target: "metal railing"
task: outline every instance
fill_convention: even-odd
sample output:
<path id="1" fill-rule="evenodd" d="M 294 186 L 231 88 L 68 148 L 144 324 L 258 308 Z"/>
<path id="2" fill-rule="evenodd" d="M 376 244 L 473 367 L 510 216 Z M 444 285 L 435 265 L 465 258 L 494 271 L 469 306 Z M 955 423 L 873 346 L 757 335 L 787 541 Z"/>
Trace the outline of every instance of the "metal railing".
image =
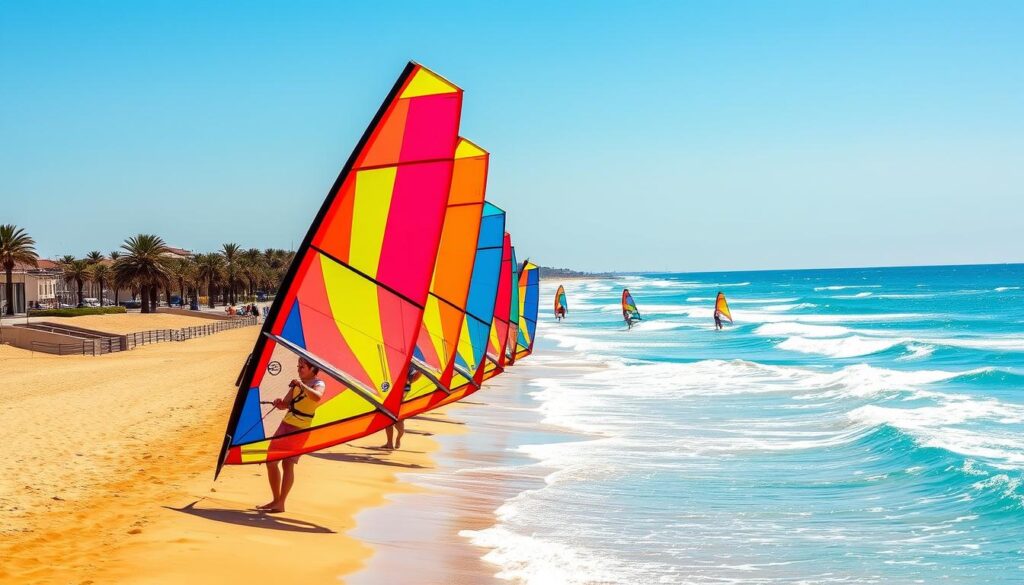
<path id="1" fill-rule="evenodd" d="M 31 351 L 59 355 L 95 355 L 94 344 L 91 342 L 84 342 L 68 344 L 35 341 L 31 341 Z"/>
<path id="2" fill-rule="evenodd" d="M 186 327 L 179 329 L 162 329 L 131 333 L 116 337 L 103 336 L 64 328 L 33 324 L 32 328 L 84 338 L 80 343 L 60 343 L 36 341 L 31 342 L 32 351 L 57 355 L 98 355 L 131 349 L 137 346 L 163 342 L 184 341 L 194 338 L 202 337 L 228 330 L 255 325 L 257 321 L 256 316 L 247 316 L 224 321 L 219 321 L 205 325 Z"/>
<path id="3" fill-rule="evenodd" d="M 126 334 L 127 349 L 131 349 L 136 346 L 163 342 L 184 341 L 194 338 L 207 336 L 224 331 L 257 324 L 257 318 L 253 316 L 246 316 L 224 321 L 219 321 L 205 325 L 185 327 L 180 329 L 159 329 Z"/>

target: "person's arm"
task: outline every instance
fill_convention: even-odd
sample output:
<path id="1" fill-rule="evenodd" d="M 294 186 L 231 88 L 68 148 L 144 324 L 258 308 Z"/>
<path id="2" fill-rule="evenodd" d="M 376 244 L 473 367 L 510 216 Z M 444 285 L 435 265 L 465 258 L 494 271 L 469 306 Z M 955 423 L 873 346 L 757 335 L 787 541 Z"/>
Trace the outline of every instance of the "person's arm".
<path id="1" fill-rule="evenodd" d="M 293 397 L 293 393 L 296 391 L 294 386 L 289 389 L 289 392 L 281 399 L 275 399 L 273 402 L 274 407 L 280 410 L 283 410 L 288 408 L 290 404 Z"/>
<path id="2" fill-rule="evenodd" d="M 301 389 L 311 398 L 316 402 L 320 402 L 322 400 L 325 389 L 325 384 L 319 380 L 315 382 L 310 386 L 305 384 L 300 380 L 296 380 L 296 387 Z"/>

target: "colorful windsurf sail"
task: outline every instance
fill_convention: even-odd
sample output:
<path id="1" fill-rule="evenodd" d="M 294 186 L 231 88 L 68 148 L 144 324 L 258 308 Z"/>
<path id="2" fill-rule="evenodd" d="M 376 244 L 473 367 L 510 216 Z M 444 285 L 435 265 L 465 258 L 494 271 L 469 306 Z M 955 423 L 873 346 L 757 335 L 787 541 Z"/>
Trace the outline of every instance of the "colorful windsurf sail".
<path id="1" fill-rule="evenodd" d="M 510 290 L 511 288 L 511 295 L 508 322 L 508 338 L 506 342 L 506 352 L 505 350 L 506 361 L 508 365 L 513 365 L 517 357 L 517 343 L 519 336 L 520 317 L 522 306 L 521 292 L 519 284 L 519 268 L 514 245 L 512 249 L 511 264 L 512 268 Z"/>
<path id="2" fill-rule="evenodd" d="M 511 280 L 513 272 L 511 239 L 507 231 L 504 235 L 502 250 L 502 262 L 493 316 L 485 360 L 484 380 L 488 379 L 503 371 L 506 363 L 506 344 L 508 339 L 511 296 Z"/>
<path id="3" fill-rule="evenodd" d="M 487 351 L 496 302 L 501 270 L 505 219 L 505 212 L 491 204 L 486 202 L 481 225 L 463 332 L 459 341 L 457 364 L 463 369 L 474 373 L 473 380 L 465 384 L 452 386 L 451 393 L 446 396 L 433 395 L 424 409 L 435 408 L 458 400 L 479 390 L 484 379 L 485 368 L 490 362 L 485 356 Z"/>
<path id="4" fill-rule="evenodd" d="M 730 310 L 723 292 L 718 292 L 715 303 L 715 311 L 722 317 L 726 318 L 731 323 L 733 322 Z"/>
<path id="5" fill-rule="evenodd" d="M 627 324 L 631 326 L 636 321 L 641 320 L 640 314 L 633 298 L 628 289 L 624 289 L 622 293 L 622 297 L 621 301 L 622 305 L 623 317 Z"/>
<path id="6" fill-rule="evenodd" d="M 520 308 L 519 335 L 517 340 L 516 353 L 519 359 L 532 353 L 535 337 L 539 307 L 539 270 L 538 266 L 526 260 L 523 264 L 519 274 L 520 298 Z"/>
<path id="7" fill-rule="evenodd" d="M 376 432 L 396 420 L 408 367 L 423 318 L 451 185 L 463 90 L 422 66 L 411 62 L 399 77 L 334 184 L 298 250 L 239 381 L 239 389 L 229 421 L 217 470 L 224 464 L 259 463 L 310 452 Z M 318 368 L 327 389 L 311 413 L 308 396 L 297 402 L 289 385 L 299 357 Z"/>
<path id="8" fill-rule="evenodd" d="M 430 408 L 432 403 L 441 399 L 433 394 L 449 395 L 454 389 L 474 381 L 475 370 L 459 364 L 457 359 L 460 337 L 466 332 L 466 312 L 483 215 L 488 159 L 488 153 L 468 140 L 461 137 L 456 149 L 451 191 L 424 317 L 412 363 L 421 374 L 404 394 L 399 418 L 406 418 Z"/>
<path id="9" fill-rule="evenodd" d="M 554 313 L 557 319 L 561 319 L 566 317 L 568 312 L 566 295 L 563 285 L 559 285 L 554 298 Z"/>

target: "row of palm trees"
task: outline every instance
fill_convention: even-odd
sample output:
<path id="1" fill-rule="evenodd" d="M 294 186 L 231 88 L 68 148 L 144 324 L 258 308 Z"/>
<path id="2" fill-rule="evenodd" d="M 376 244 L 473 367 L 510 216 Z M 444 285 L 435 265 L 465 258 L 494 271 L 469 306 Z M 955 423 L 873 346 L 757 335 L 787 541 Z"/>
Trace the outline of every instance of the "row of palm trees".
<path id="1" fill-rule="evenodd" d="M 184 303 L 188 297 L 197 305 L 201 292 L 205 291 L 210 308 L 214 307 L 216 298 L 220 296 L 224 304 L 235 304 L 240 293 L 254 296 L 258 290 L 275 291 L 292 261 L 294 253 L 279 249 L 243 249 L 236 243 L 226 243 L 216 252 L 197 254 L 191 257 L 174 257 L 161 237 L 150 234 L 140 234 L 125 240 L 119 251 L 113 251 L 107 256 L 98 251 L 92 251 L 83 258 L 64 256 L 60 261 L 65 281 L 76 286 L 79 307 L 83 305 L 84 287 L 87 282 L 98 284 L 100 304 L 104 304 L 104 291 L 109 287 L 114 290 L 114 305 L 118 304 L 120 289 L 128 289 L 140 295 L 142 312 L 147 313 L 155 311 L 161 289 L 165 293 L 164 301 L 169 304 L 172 290 L 176 290 Z M 7 274 L 7 299 L 12 298 L 11 272 L 17 262 L 37 267 L 36 243 L 22 229 L 12 225 L 0 226 L 0 262 Z M 8 313 L 13 314 L 13 303 L 8 303 Z"/>

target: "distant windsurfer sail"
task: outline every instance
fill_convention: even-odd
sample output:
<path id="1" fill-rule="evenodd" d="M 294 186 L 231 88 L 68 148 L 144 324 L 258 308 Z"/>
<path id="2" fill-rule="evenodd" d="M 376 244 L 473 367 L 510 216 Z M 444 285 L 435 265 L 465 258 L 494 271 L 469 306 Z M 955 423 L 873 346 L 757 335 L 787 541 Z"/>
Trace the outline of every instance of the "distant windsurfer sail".
<path id="1" fill-rule="evenodd" d="M 567 305 L 566 294 L 563 286 L 560 284 L 557 290 L 554 301 L 554 313 L 558 322 L 567 317 Z"/>
<path id="2" fill-rule="evenodd" d="M 723 327 L 721 320 L 724 316 L 732 325 L 732 319 L 730 310 L 723 292 L 719 291 L 717 295 L 715 303 L 714 316 L 715 325 L 716 329 L 721 330 Z"/>
<path id="3" fill-rule="evenodd" d="M 377 432 L 397 420 L 408 368 L 422 322 L 450 192 L 462 102 L 462 90 L 421 65 L 410 63 L 399 77 L 339 175 L 307 233 L 283 282 L 242 376 L 217 465 L 217 474 L 224 464 L 262 463 L 290 458 Z M 281 426 L 285 411 L 267 405 L 295 393 L 286 370 L 300 358 L 318 370 L 325 389 L 302 429 Z"/>
<path id="4" fill-rule="evenodd" d="M 631 328 L 636 322 L 641 320 L 641 317 L 634 300 L 628 289 L 623 289 L 622 296 L 622 307 L 623 317 L 628 327 Z"/>

